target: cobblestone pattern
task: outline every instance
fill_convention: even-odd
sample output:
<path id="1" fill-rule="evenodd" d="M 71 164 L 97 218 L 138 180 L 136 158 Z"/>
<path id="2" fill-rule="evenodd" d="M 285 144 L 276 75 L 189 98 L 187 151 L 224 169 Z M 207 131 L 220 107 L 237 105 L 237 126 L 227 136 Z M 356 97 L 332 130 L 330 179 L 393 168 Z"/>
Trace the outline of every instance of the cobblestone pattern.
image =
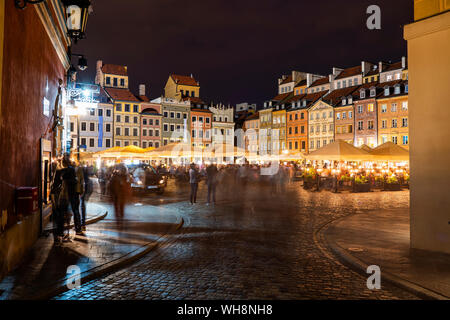
<path id="1" fill-rule="evenodd" d="M 382 282 L 382 289 L 373 291 L 366 288 L 366 278 L 352 271 L 321 251 L 314 242 L 314 233 L 326 223 L 339 217 L 360 211 L 385 208 L 407 208 L 409 203 L 409 192 L 376 192 L 364 194 L 334 194 L 327 192 L 307 192 L 301 189 L 298 183 L 293 183 L 283 194 L 274 194 L 270 188 L 250 186 L 231 190 L 219 190 L 219 203 L 215 206 L 206 206 L 204 201 L 192 206 L 185 201 L 163 204 L 167 210 L 176 210 L 184 216 L 188 224 L 155 251 L 130 267 L 85 284 L 80 289 L 67 292 L 55 299 L 417 299 L 413 295 Z M 199 193 L 204 199 L 205 189 L 201 187 Z"/>

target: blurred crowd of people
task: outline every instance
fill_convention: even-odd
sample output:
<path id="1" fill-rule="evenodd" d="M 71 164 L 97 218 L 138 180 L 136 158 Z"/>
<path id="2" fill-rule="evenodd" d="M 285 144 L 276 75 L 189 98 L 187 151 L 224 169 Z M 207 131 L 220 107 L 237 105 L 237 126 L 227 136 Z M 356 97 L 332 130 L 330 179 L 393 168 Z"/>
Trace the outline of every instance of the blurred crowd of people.
<path id="1" fill-rule="evenodd" d="M 235 164 L 231 165 L 199 164 L 192 163 L 189 165 L 170 166 L 168 170 L 169 176 L 175 179 L 179 182 L 189 182 L 190 186 L 190 203 L 195 204 L 197 200 L 198 184 L 203 180 L 207 188 L 207 205 L 216 203 L 216 199 L 217 189 L 221 193 L 239 193 L 248 184 L 261 184 L 270 185 L 272 193 L 277 193 L 284 192 L 286 187 L 294 178 L 300 168 L 295 164 L 279 165 L 273 166 L 267 165 L 245 164 L 241 165 Z"/>

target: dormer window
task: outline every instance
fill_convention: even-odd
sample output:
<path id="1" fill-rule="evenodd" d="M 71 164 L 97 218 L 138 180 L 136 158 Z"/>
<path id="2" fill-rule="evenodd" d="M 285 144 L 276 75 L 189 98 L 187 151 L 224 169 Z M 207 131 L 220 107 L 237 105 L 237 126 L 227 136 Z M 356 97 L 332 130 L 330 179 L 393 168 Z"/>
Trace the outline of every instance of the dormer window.
<path id="1" fill-rule="evenodd" d="M 384 90 L 384 96 L 389 96 L 390 91 L 389 93 L 389 87 L 385 87 Z"/>
<path id="2" fill-rule="evenodd" d="M 306 102 L 307 104 L 306 100 L 303 100 L 303 106 L 306 107 Z"/>
<path id="3" fill-rule="evenodd" d="M 352 96 L 350 96 L 346 99 L 348 100 L 348 104 L 352 104 L 353 102 L 353 100 Z"/>
<path id="4" fill-rule="evenodd" d="M 408 84 L 405 84 L 405 93 L 408 93 L 409 87 L 408 89 Z"/>
<path id="5" fill-rule="evenodd" d="M 342 98 L 342 105 L 346 105 L 346 98 L 344 98 L 346 97 Z"/>
<path id="6" fill-rule="evenodd" d="M 360 93 L 360 98 L 363 99 L 365 98 L 365 90 L 361 90 Z"/>
<path id="7" fill-rule="evenodd" d="M 394 94 L 400 94 L 400 85 L 396 85 L 394 88 Z"/>
<path id="8" fill-rule="evenodd" d="M 375 88 L 371 88 L 370 91 L 370 96 L 373 97 L 376 95 L 376 89 Z"/>

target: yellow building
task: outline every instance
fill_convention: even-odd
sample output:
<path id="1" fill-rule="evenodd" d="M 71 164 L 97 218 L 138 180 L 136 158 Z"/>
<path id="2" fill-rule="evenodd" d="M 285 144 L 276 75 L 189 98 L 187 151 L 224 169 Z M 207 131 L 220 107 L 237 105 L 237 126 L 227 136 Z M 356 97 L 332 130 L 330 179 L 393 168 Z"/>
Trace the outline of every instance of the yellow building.
<path id="1" fill-rule="evenodd" d="M 140 146 L 140 124 L 141 100 L 136 97 L 129 89 L 128 84 L 129 83 L 127 70 L 127 66 L 109 64 L 105 64 L 101 61 L 97 61 L 96 77 L 95 82 L 103 88 L 114 104 L 114 121 L 113 128 L 114 146 L 121 147 L 131 145 Z"/>
<path id="2" fill-rule="evenodd" d="M 96 77 L 95 82 L 102 87 L 107 87 L 127 89 L 129 85 L 128 80 L 127 66 L 116 65 L 112 64 L 104 64 L 102 60 L 97 61 Z"/>
<path id="3" fill-rule="evenodd" d="M 402 147 L 409 148 L 409 131 L 408 108 L 408 82 L 401 80 L 381 84 L 384 90 L 382 95 L 377 99 L 378 111 L 378 144 L 382 144 L 389 141 L 402 146 Z"/>
<path id="4" fill-rule="evenodd" d="M 199 82 L 195 80 L 193 76 L 185 76 L 181 75 L 171 74 L 167 81 L 164 89 L 166 98 L 171 98 L 181 100 L 187 97 L 200 97 L 200 86 Z"/>
<path id="5" fill-rule="evenodd" d="M 260 125 L 259 136 L 259 149 L 260 155 L 272 154 L 272 107 L 267 107 L 259 111 L 259 121 Z"/>
<path id="6" fill-rule="evenodd" d="M 274 154 L 282 153 L 286 148 L 286 111 L 284 107 L 277 105 L 274 109 L 272 113 L 272 149 Z"/>
<path id="7" fill-rule="evenodd" d="M 114 146 L 122 147 L 130 145 L 140 146 L 140 114 L 141 110 L 140 103 L 142 102 L 127 89 L 109 88 L 104 89 L 114 102 L 114 129 L 113 133 L 114 139 Z"/>
<path id="8" fill-rule="evenodd" d="M 321 100 L 319 100 L 310 107 L 308 111 L 309 119 L 308 124 L 309 130 L 309 151 L 311 152 L 316 150 L 333 142 L 335 137 L 334 136 L 334 108 L 329 104 Z"/>

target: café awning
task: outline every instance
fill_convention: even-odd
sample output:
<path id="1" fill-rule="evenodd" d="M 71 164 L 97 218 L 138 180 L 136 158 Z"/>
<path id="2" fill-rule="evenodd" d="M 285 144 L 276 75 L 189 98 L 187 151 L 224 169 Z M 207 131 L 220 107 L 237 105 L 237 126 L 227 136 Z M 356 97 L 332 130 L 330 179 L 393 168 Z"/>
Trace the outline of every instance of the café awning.
<path id="1" fill-rule="evenodd" d="M 145 149 L 132 145 L 131 146 L 123 147 L 115 147 L 100 151 L 93 154 L 93 157 L 108 158 L 119 158 L 124 157 L 124 158 L 128 157 L 133 158 L 144 158 L 145 156 Z"/>
<path id="2" fill-rule="evenodd" d="M 369 153 L 365 151 L 355 147 L 348 143 L 343 140 L 337 140 L 305 156 L 309 160 L 317 160 L 340 161 L 369 161 L 373 159 L 373 156 Z"/>
<path id="3" fill-rule="evenodd" d="M 375 148 L 370 152 L 374 156 L 374 160 L 387 161 L 409 161 L 409 151 L 402 147 L 395 144 L 391 142 L 387 142 Z"/>

